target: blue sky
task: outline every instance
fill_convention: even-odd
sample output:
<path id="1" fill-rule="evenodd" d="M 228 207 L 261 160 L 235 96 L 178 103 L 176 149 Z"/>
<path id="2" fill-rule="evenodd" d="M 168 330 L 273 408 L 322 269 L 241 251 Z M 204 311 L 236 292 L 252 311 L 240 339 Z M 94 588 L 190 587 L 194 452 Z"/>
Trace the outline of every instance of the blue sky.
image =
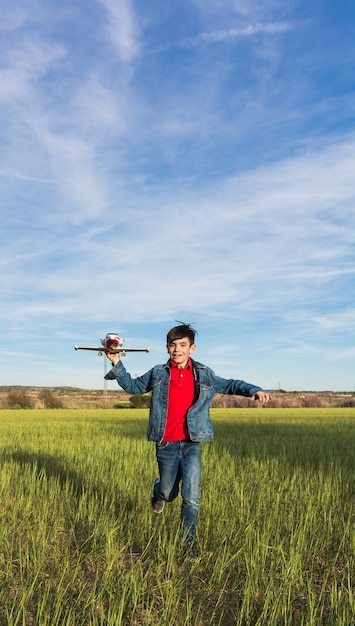
<path id="1" fill-rule="evenodd" d="M 107 332 L 119 332 L 128 347 L 150 347 L 150 353 L 125 356 L 126 367 L 135 375 L 166 359 L 165 335 L 176 319 L 194 323 L 198 331 L 196 359 L 210 365 L 219 375 L 247 380 L 268 389 L 353 391 L 355 387 L 354 303 L 355 107 L 355 4 L 351 1 L 236 0 L 149 0 L 17 0 L 2 7 L 0 80 L 1 340 L 1 385 L 39 385 L 102 388 L 105 359 L 88 352 L 74 352 L 73 345 L 96 345 Z"/>

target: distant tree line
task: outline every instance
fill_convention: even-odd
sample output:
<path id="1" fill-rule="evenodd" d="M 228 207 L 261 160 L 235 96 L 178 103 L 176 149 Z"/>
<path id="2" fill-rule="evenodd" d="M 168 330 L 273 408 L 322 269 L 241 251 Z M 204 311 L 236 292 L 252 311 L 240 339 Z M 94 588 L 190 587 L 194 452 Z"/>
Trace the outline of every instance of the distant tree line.
<path id="1" fill-rule="evenodd" d="M 0 408 L 7 409 L 55 409 L 76 408 L 80 409 L 101 408 L 119 409 L 134 408 L 149 408 L 151 394 L 129 396 L 123 392 L 110 392 L 103 395 L 101 391 L 70 390 L 70 393 L 59 389 L 44 388 L 32 390 L 28 388 L 12 388 L 0 394 Z M 272 393 L 268 407 L 273 408 L 287 408 L 308 407 L 312 408 L 331 407 L 355 407 L 355 394 L 348 393 L 340 394 L 308 392 L 294 392 L 288 393 L 281 391 Z M 258 403 L 242 396 L 216 394 L 212 403 L 212 408 L 258 408 Z"/>
<path id="2" fill-rule="evenodd" d="M 270 408 L 295 408 L 299 407 L 318 408 L 331 406 L 340 408 L 347 407 L 355 407 L 355 396 L 351 395 L 330 401 L 328 397 L 315 393 L 303 393 L 288 394 L 284 392 L 271 394 L 270 400 L 267 406 Z M 248 398 L 240 396 L 218 395 L 213 399 L 212 408 L 235 408 L 258 407 L 258 403 L 253 401 Z"/>

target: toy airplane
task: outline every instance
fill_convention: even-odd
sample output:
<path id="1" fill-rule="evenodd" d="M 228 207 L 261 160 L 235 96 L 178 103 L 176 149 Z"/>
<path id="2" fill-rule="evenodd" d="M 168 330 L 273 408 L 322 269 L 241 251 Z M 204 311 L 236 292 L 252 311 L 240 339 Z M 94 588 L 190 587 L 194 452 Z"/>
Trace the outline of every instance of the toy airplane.
<path id="1" fill-rule="evenodd" d="M 101 347 L 83 347 L 75 345 L 74 348 L 76 350 L 83 350 L 96 351 L 100 356 L 103 353 L 115 353 L 119 352 L 123 357 L 128 352 L 149 352 L 149 348 L 124 348 L 122 347 L 124 340 L 119 337 L 117 333 L 107 333 L 105 338 L 101 339 Z"/>

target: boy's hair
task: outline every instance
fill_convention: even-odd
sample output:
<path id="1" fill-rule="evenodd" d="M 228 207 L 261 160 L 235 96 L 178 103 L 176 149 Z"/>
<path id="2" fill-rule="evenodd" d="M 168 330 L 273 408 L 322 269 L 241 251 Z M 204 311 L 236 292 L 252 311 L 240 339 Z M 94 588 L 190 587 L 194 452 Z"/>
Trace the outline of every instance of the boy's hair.
<path id="1" fill-rule="evenodd" d="M 187 324 L 179 321 L 179 325 L 172 328 L 167 334 L 167 345 L 176 340 L 181 339 L 187 337 L 189 340 L 191 345 L 195 343 L 195 336 L 197 335 L 197 331 L 193 328 L 191 324 Z"/>

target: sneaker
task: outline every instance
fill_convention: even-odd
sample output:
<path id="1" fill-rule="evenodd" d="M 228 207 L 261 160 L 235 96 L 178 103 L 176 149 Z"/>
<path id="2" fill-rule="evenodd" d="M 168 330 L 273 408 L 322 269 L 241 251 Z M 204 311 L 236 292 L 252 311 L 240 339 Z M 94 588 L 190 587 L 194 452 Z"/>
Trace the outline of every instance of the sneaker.
<path id="1" fill-rule="evenodd" d="M 160 483 L 160 478 L 156 478 L 153 485 L 153 489 L 151 497 L 151 505 L 155 513 L 159 513 L 159 514 L 163 512 L 165 505 L 165 501 L 157 497 L 154 490 L 156 484 Z"/>

